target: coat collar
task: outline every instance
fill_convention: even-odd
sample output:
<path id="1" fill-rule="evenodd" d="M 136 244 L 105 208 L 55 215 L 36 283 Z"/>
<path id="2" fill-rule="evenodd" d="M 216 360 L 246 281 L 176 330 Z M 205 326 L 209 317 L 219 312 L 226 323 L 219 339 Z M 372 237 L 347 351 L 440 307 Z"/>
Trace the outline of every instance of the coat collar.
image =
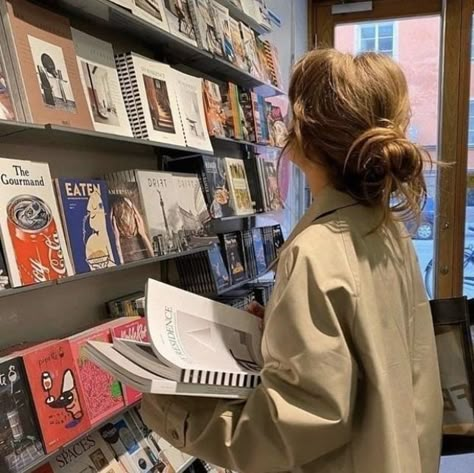
<path id="1" fill-rule="evenodd" d="M 288 247 L 294 239 L 314 222 L 315 220 L 340 209 L 352 206 L 357 205 L 357 201 L 348 194 L 338 191 L 332 187 L 326 186 L 315 198 L 312 204 L 297 224 L 282 247 L 280 249 L 279 253 Z M 278 262 L 278 258 L 273 263 L 270 268 L 274 268 Z"/>

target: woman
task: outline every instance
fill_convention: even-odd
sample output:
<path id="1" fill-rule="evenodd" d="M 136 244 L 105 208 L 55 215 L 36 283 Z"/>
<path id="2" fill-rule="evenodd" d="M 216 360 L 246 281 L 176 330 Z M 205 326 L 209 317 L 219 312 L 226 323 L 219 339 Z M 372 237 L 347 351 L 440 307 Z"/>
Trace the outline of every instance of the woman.
<path id="1" fill-rule="evenodd" d="M 424 152 L 405 137 L 410 114 L 406 79 L 398 66 L 388 57 L 371 53 L 355 57 L 332 50 L 312 51 L 297 63 L 290 86 L 293 121 L 287 149 L 307 178 L 316 200 L 286 243 L 280 257 L 274 294 L 266 310 L 262 349 L 265 361 L 261 384 L 245 403 L 157 396 L 144 397 L 145 420 L 175 446 L 215 464 L 246 473 L 287 472 L 322 473 L 438 473 L 442 415 L 442 399 L 431 315 L 413 246 L 401 220 L 418 216 L 427 192 L 423 176 Z"/>

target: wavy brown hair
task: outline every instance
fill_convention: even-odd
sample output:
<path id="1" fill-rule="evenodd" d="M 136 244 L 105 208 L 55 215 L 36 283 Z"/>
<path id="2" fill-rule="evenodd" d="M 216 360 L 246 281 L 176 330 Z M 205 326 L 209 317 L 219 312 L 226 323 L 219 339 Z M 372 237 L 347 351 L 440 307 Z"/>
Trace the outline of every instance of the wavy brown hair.
<path id="1" fill-rule="evenodd" d="M 401 220 L 418 219 L 426 198 L 426 186 L 423 174 L 424 165 L 431 162 L 430 155 L 418 145 L 409 140 L 406 135 L 411 115 L 407 82 L 400 66 L 384 54 L 366 53 L 355 56 L 331 49 L 309 51 L 295 66 L 290 85 L 289 95 L 293 116 L 287 146 L 325 168 L 334 187 L 349 194 L 366 206 L 383 208 L 385 221 L 395 215 Z"/>

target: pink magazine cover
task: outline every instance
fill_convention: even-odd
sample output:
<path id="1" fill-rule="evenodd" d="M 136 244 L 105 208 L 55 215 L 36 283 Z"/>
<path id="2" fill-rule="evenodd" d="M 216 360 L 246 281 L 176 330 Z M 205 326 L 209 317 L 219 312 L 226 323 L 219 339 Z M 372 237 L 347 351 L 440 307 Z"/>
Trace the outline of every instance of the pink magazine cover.
<path id="1" fill-rule="evenodd" d="M 113 338 L 118 338 L 127 339 L 144 342 L 148 342 L 149 341 L 148 337 L 147 326 L 144 318 L 139 317 L 133 318 L 125 318 L 119 319 L 117 324 L 111 328 L 111 333 Z M 123 385 L 123 392 L 125 403 L 127 406 L 135 403 L 141 400 L 143 394 L 129 386 Z"/>

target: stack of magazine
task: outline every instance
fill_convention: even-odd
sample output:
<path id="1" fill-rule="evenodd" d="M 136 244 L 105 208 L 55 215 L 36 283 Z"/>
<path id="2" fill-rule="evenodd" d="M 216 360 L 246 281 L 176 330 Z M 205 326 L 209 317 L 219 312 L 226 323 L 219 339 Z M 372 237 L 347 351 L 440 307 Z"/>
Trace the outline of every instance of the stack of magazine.
<path id="1" fill-rule="evenodd" d="M 88 342 L 85 352 L 89 358 L 103 369 L 109 372 L 123 383 L 144 393 L 216 397 L 223 398 L 245 398 L 260 383 L 261 353 L 261 324 L 258 318 L 248 313 L 150 279 L 146 287 L 146 321 L 148 329 L 149 343 L 115 338 L 113 343 L 94 341 Z"/>

